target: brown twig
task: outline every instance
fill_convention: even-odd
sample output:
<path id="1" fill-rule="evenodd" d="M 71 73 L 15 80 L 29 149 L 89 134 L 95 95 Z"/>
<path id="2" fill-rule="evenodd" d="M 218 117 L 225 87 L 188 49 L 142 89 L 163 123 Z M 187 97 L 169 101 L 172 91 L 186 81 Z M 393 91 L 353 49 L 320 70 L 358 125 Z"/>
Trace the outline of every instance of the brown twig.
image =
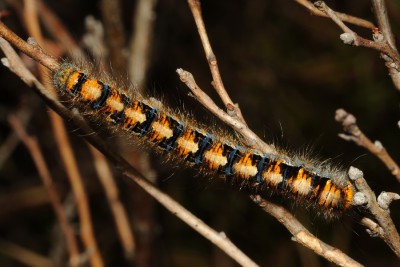
<path id="1" fill-rule="evenodd" d="M 0 169 L 2 169 L 3 165 L 7 160 L 14 150 L 18 144 L 20 140 L 17 135 L 13 132 L 11 132 L 4 140 L 3 142 L 0 146 Z M 19 119 L 23 125 L 27 125 L 30 120 L 32 116 L 33 111 L 35 110 L 37 105 L 37 101 L 33 100 L 32 100 L 28 103 L 27 99 L 24 96 L 21 100 L 21 108 L 17 111 L 16 115 Z"/>
<path id="2" fill-rule="evenodd" d="M 397 51 L 397 49 L 395 43 L 395 39 L 391 29 L 390 23 L 388 17 L 386 6 L 384 0 L 372 0 L 373 9 L 378 23 L 378 26 L 383 35 L 392 49 Z"/>
<path id="3" fill-rule="evenodd" d="M 56 71 L 59 67 L 59 62 L 54 58 L 45 53 L 40 47 L 32 43 L 32 39 L 28 40 L 28 43 L 23 40 L 13 32 L 0 21 L 0 27 L 1 29 L 0 34 L 3 38 L 11 43 L 16 46 L 19 50 L 25 54 L 29 54 L 34 60 L 46 67 L 52 71 Z"/>
<path id="4" fill-rule="evenodd" d="M 188 0 L 188 4 L 193 15 L 200 37 L 205 53 L 213 79 L 212 84 L 224 104 L 228 114 L 233 117 L 240 121 L 245 125 L 246 123 L 240 110 L 238 104 L 235 104 L 231 99 L 224 86 L 219 69 L 216 57 L 212 49 L 206 30 L 202 15 L 201 5 L 199 0 Z M 253 139 L 245 140 L 250 146 L 254 146 Z"/>
<path id="5" fill-rule="evenodd" d="M 373 29 L 377 27 L 372 23 L 373 22 L 349 15 L 344 13 L 336 12 L 336 14 L 342 21 L 358 26 L 370 29 L 372 30 Z M 329 16 L 325 13 L 321 11 L 317 8 L 314 5 L 314 4 L 306 0 L 293 0 L 296 2 L 301 5 L 305 7 L 314 15 L 325 17 L 329 18 Z"/>
<path id="6" fill-rule="evenodd" d="M 84 120 L 59 103 L 52 95 L 48 94 L 46 90 L 27 69 L 23 66 L 19 60 L 15 61 L 16 54 L 10 55 L 6 49 L 6 54 L 9 60 L 9 66 L 13 66 L 13 71 L 24 81 L 34 89 L 45 101 L 52 108 L 59 114 L 66 119 L 72 121 L 82 133 L 83 137 L 100 151 L 122 172 L 143 188 L 147 192 L 153 196 L 158 195 L 156 199 L 161 204 L 169 209 L 174 214 L 178 214 L 184 219 L 187 224 L 209 240 L 213 240 L 218 247 L 240 264 L 246 266 L 258 266 L 226 238 L 204 224 L 204 223 L 182 207 L 168 196 L 160 191 L 149 182 L 120 156 L 112 150 L 89 128 Z M 9 30 L 0 21 L 0 36 L 11 37 L 10 42 L 15 41 L 15 35 L 3 35 L 3 32 L 9 33 Z M 27 44 L 22 44 L 25 48 L 30 47 L 30 49 L 26 49 L 27 55 L 33 55 L 40 58 L 45 57 L 36 53 L 34 47 Z M 16 42 L 17 46 L 21 42 Z M 52 66 L 45 66 L 49 68 Z"/>
<path id="7" fill-rule="evenodd" d="M 55 265 L 47 258 L 39 254 L 19 245 L 4 240 L 0 240 L 0 254 L 7 256 L 25 265 L 32 267 L 55 267 Z"/>
<path id="8" fill-rule="evenodd" d="M 135 248 L 136 247 L 134 238 L 129 222 L 127 214 L 119 198 L 119 191 L 114 179 L 113 175 L 106 159 L 103 154 L 102 154 L 92 146 L 89 144 L 89 148 L 94 159 L 94 163 L 97 174 L 105 192 L 107 197 L 107 199 L 113 215 L 119 237 L 127 258 L 134 258 Z"/>
<path id="9" fill-rule="evenodd" d="M 74 235 L 74 232 L 64 212 L 59 194 L 56 189 L 53 182 L 51 175 L 36 138 L 29 136 L 25 131 L 20 122 L 15 115 L 10 115 L 8 119 L 10 124 L 15 132 L 25 145 L 29 151 L 35 164 L 43 183 L 46 187 L 49 198 L 55 212 L 61 228 L 64 234 L 70 256 L 70 262 L 72 266 L 76 266 L 79 259 L 79 253 L 78 244 L 76 239 Z"/>
<path id="10" fill-rule="evenodd" d="M 252 196 L 252 200 L 263 209 L 267 212 L 272 215 L 281 223 L 286 227 L 293 236 L 292 240 L 293 240 L 306 247 L 312 250 L 316 253 L 330 261 L 340 266 L 363 266 L 354 260 L 338 249 L 331 246 L 323 242 L 313 235 L 291 214 L 287 210 L 280 206 L 264 200 L 260 196 L 256 195 L 257 196 Z"/>
<path id="11" fill-rule="evenodd" d="M 247 140 L 252 140 L 253 146 L 257 148 L 266 153 L 273 153 L 276 151 L 268 145 L 262 140 L 252 131 L 248 127 L 243 121 L 231 116 L 216 105 L 214 101 L 198 86 L 192 74 L 182 69 L 176 69 L 177 72 L 181 80 L 191 91 L 197 100 L 211 112 L 221 120 L 230 126 L 236 131 L 242 135 Z"/>
<path id="12" fill-rule="evenodd" d="M 369 151 L 383 162 L 389 170 L 396 178 L 400 183 L 400 169 L 398 165 L 389 154 L 382 144 L 376 140 L 374 144 L 365 134 L 364 134 L 358 126 L 356 122 L 356 117 L 343 109 L 337 109 L 335 116 L 335 120 L 342 124 L 345 134 L 339 134 L 339 137 L 347 141 L 351 141 L 362 147 L 366 148 Z"/>
<path id="13" fill-rule="evenodd" d="M 120 75 L 126 73 L 127 66 L 126 57 L 124 53 L 126 39 L 125 36 L 125 32 L 122 21 L 122 15 L 121 0 L 115 0 L 111 1 L 107 0 L 101 0 L 100 3 L 100 8 L 102 15 L 102 20 L 104 28 L 105 38 L 105 42 L 107 43 L 109 58 L 114 69 L 116 73 Z"/>
<path id="14" fill-rule="evenodd" d="M 377 30 L 373 30 L 374 41 L 363 38 L 346 26 L 336 12 L 326 5 L 326 3 L 322 1 L 318 1 L 313 4 L 331 18 L 344 32 L 340 37 L 344 43 L 349 45 L 360 46 L 372 49 L 377 51 L 381 53 L 382 57 L 385 61 L 391 75 L 394 84 L 397 90 L 400 90 L 400 58 L 398 53 L 396 49 L 391 46 L 385 36 L 381 36 L 380 32 Z"/>
<path id="15" fill-rule="evenodd" d="M 365 217 L 363 217 L 360 221 L 362 225 L 364 225 L 369 231 L 372 236 L 377 236 L 382 239 L 384 238 L 384 230 L 375 222 L 369 218 Z"/>
<path id="16" fill-rule="evenodd" d="M 372 3 L 375 16 L 378 23 L 378 26 L 384 38 L 387 42 L 390 47 L 397 53 L 397 57 L 399 57 L 398 50 L 396 47 L 394 34 L 392 32 L 387 12 L 386 6 L 384 0 L 372 0 Z M 400 73 L 398 68 L 394 68 L 390 66 L 391 63 L 389 59 L 386 65 L 387 65 L 389 69 L 390 75 L 395 86 L 400 91 Z"/>
<path id="17" fill-rule="evenodd" d="M 146 73 L 149 65 L 149 52 L 151 48 L 152 44 L 153 28 L 153 23 L 155 19 L 155 15 L 154 10 L 157 0 L 139 0 L 136 4 L 136 9 L 134 17 L 134 32 L 129 44 L 130 52 L 128 64 L 129 68 L 129 79 L 136 82 L 140 91 L 144 86 L 145 81 L 146 77 Z"/>
<path id="18" fill-rule="evenodd" d="M 90 262 L 92 267 L 102 267 L 104 264 L 99 250 L 98 249 L 93 227 L 88 200 L 84 187 L 83 182 L 68 136 L 66 128 L 62 119 L 54 111 L 50 111 L 49 114 L 55 138 L 59 146 L 58 147 L 62 160 L 74 194 L 78 210 L 80 222 L 80 232 L 82 240 L 87 252 L 90 253 Z M 25 13 L 25 17 L 28 21 L 26 23 L 29 32 L 39 43 L 44 44 L 44 42 L 39 24 L 36 4 L 34 0 L 24 0 Z M 50 72 L 42 66 L 39 66 L 39 75 L 47 88 L 52 88 L 52 84 L 50 80 Z M 55 89 L 51 89 L 52 94 L 56 95 Z"/>
<path id="19" fill-rule="evenodd" d="M 383 232 L 378 232 L 383 239 L 387 244 L 395 253 L 400 258 L 400 237 L 392 220 L 389 211 L 380 207 L 377 201 L 376 197 L 374 193 L 369 186 L 363 176 L 363 173 L 359 170 L 353 167 L 351 167 L 349 171 L 349 176 L 354 182 L 354 184 L 358 192 L 364 194 L 367 200 L 367 208 L 371 213 L 381 228 L 382 228 Z"/>

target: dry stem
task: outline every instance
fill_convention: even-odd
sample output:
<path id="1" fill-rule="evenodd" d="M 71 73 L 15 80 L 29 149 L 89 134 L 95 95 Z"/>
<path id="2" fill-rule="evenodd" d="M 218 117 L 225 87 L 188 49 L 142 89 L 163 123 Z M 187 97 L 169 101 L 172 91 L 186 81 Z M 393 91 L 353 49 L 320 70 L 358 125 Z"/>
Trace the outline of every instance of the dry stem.
<path id="1" fill-rule="evenodd" d="M 354 260 L 338 249 L 331 246 L 323 242 L 309 232 L 295 217 L 282 207 L 280 206 L 264 200 L 259 196 L 257 195 L 252 197 L 252 200 L 267 212 L 273 216 L 281 223 L 286 227 L 293 236 L 293 240 L 306 247 L 312 250 L 316 253 L 330 261 L 340 266 L 363 266 Z"/>
<path id="2" fill-rule="evenodd" d="M 4 240 L 0 240 L 0 253 L 9 257 L 27 266 L 34 267 L 55 267 L 53 263 L 47 258 L 39 254 L 19 245 Z"/>
<path id="3" fill-rule="evenodd" d="M 345 33 L 341 35 L 341 39 L 347 44 L 364 47 L 379 51 L 385 61 L 391 75 L 394 84 L 397 90 L 400 90 L 400 60 L 399 55 L 397 51 L 390 43 L 387 38 L 391 39 L 392 38 L 387 29 L 385 30 L 387 35 L 382 38 L 379 37 L 379 31 L 374 31 L 374 37 L 377 36 L 376 41 L 369 40 L 362 37 L 357 34 L 344 24 L 342 19 L 338 15 L 337 13 L 327 6 L 325 2 L 321 1 L 318 1 L 313 4 L 317 7 L 334 21 Z M 390 26 L 384 22 L 386 20 L 379 20 L 378 22 L 384 24 L 378 26 L 386 28 Z"/>
<path id="4" fill-rule="evenodd" d="M 371 22 L 357 17 L 355 17 L 344 13 L 336 12 L 337 16 L 343 21 L 355 25 L 366 28 L 373 29 L 377 27 Z M 321 11 L 317 8 L 310 2 L 306 0 L 293 0 L 296 2 L 301 5 L 305 7 L 314 15 L 325 17 L 329 18 L 329 16 L 325 13 Z"/>
<path id="5" fill-rule="evenodd" d="M 368 202 L 367 207 L 376 220 L 383 231 L 383 233 L 379 232 L 377 233 L 382 234 L 383 239 L 387 244 L 395 253 L 400 258 L 400 237 L 392 220 L 389 211 L 381 208 L 378 204 L 376 197 L 374 193 L 369 186 L 363 176 L 363 173 L 359 170 L 353 167 L 351 167 L 349 171 L 349 176 L 354 182 L 357 191 L 363 193 L 366 197 Z"/>
<path id="6" fill-rule="evenodd" d="M 106 194 L 109 205 L 113 214 L 114 220 L 121 243 L 125 251 L 126 258 L 133 258 L 135 251 L 135 246 L 136 248 L 134 237 L 131 229 L 126 211 L 119 198 L 119 191 L 115 181 L 109 165 L 105 157 L 96 149 L 92 145 L 88 145 L 94 159 L 94 164 L 100 181 Z"/>
<path id="7" fill-rule="evenodd" d="M 49 198 L 61 227 L 64 234 L 70 256 L 70 261 L 72 266 L 76 266 L 79 261 L 79 253 L 78 244 L 71 226 L 64 211 L 59 194 L 53 183 L 53 179 L 48 168 L 36 138 L 29 136 L 25 131 L 22 125 L 15 115 L 11 115 L 9 118 L 9 122 L 12 127 L 14 131 L 23 142 L 29 151 L 33 159 L 35 164 L 43 183 L 46 187 Z"/>
<path id="8" fill-rule="evenodd" d="M 149 52 L 152 46 L 152 37 L 153 23 L 155 19 L 155 14 L 154 10 L 157 0 L 138 0 L 136 4 L 136 10 L 133 21 L 134 25 L 134 33 L 131 39 L 129 44 L 130 52 L 128 66 L 129 64 L 129 78 L 137 84 L 140 91 L 144 86 L 146 77 L 146 73 L 149 65 Z"/>
<path id="9" fill-rule="evenodd" d="M 398 165 L 389 154 L 382 144 L 378 142 L 373 143 L 361 130 L 356 123 L 356 117 L 343 109 L 338 109 L 335 116 L 335 120 L 341 123 L 346 134 L 339 134 L 339 137 L 347 141 L 352 141 L 358 145 L 365 148 L 381 160 L 400 183 L 400 169 Z"/>
<path id="10" fill-rule="evenodd" d="M 90 254 L 90 262 L 92 267 L 103 267 L 104 265 L 102 258 L 98 249 L 93 227 L 88 200 L 84 187 L 82 178 L 70 143 L 65 125 L 61 117 L 57 115 L 54 111 L 50 111 L 49 114 L 55 138 L 58 144 L 58 148 L 73 191 L 78 210 L 80 222 L 80 232 L 82 240 L 87 252 Z M 44 44 L 44 40 L 41 31 L 39 23 L 36 4 L 34 0 L 25 0 L 24 8 L 25 18 L 27 19 L 26 23 L 28 32 L 37 40 L 39 44 Z M 42 66 L 39 66 L 39 74 L 43 82 L 53 95 L 57 95 L 55 91 L 52 87 L 49 71 Z"/>

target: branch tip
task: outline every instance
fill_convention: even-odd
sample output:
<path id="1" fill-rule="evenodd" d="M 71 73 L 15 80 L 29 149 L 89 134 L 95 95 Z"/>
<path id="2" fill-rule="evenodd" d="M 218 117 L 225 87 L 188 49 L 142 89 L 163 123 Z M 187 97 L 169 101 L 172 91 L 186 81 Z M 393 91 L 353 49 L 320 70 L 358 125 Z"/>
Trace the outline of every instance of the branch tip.
<path id="1" fill-rule="evenodd" d="M 359 179 L 363 178 L 363 172 L 359 169 L 355 167 L 351 166 L 349 169 L 348 174 L 349 178 L 354 181 L 355 181 Z"/>
<path id="2" fill-rule="evenodd" d="M 390 192 L 384 192 L 384 191 L 378 196 L 377 201 L 379 206 L 383 209 L 389 211 L 389 206 L 393 201 L 398 200 L 400 199 L 400 195 L 396 193 Z"/>

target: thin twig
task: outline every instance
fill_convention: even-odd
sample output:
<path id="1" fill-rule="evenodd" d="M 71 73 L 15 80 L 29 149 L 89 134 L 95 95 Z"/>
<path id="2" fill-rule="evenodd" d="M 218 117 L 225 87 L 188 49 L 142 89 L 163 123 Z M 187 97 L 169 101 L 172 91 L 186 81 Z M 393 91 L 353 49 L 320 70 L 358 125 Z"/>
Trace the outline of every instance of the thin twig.
<path id="1" fill-rule="evenodd" d="M 345 134 L 339 134 L 339 137 L 347 141 L 351 141 L 362 147 L 366 148 L 369 151 L 383 162 L 389 170 L 396 178 L 400 183 L 400 169 L 398 165 L 389 154 L 382 144 L 376 140 L 374 144 L 364 133 L 363 133 L 357 124 L 355 115 L 349 113 L 343 109 L 339 109 L 336 111 L 335 120 L 342 124 Z"/>
<path id="2" fill-rule="evenodd" d="M 400 58 L 398 53 L 396 49 L 391 46 L 388 41 L 383 35 L 382 39 L 378 30 L 373 30 L 373 33 L 375 41 L 370 40 L 363 38 L 346 26 L 336 12 L 326 5 L 326 3 L 322 1 L 318 1 L 313 4 L 331 18 L 344 32 L 340 37 L 344 43 L 349 45 L 360 46 L 372 49 L 380 52 L 391 75 L 393 83 L 398 91 L 400 88 Z"/>
<path id="3" fill-rule="evenodd" d="M 263 209 L 267 212 L 272 215 L 281 223 L 286 227 L 293 236 L 292 240 L 293 240 L 306 247 L 312 250 L 321 256 L 334 263 L 340 266 L 363 266 L 354 260 L 338 249 L 331 246 L 323 242 L 313 235 L 291 214 L 287 210 L 280 206 L 264 200 L 259 196 L 257 195 L 252 197 L 252 200 Z"/>
<path id="4" fill-rule="evenodd" d="M 382 239 L 384 239 L 384 230 L 375 222 L 369 218 L 365 217 L 360 220 L 361 224 L 365 226 L 368 230 L 369 229 L 371 235 L 376 236 L 377 236 Z"/>
<path id="5" fill-rule="evenodd" d="M 397 48 L 396 48 L 394 35 L 391 29 L 386 7 L 385 2 L 384 0 L 372 0 L 373 9 L 378 23 L 378 26 L 383 35 L 392 49 L 397 51 Z"/>
<path id="6" fill-rule="evenodd" d="M 364 194 L 367 200 L 367 208 L 371 213 L 382 229 L 383 233 L 380 232 L 384 240 L 397 256 L 400 257 L 400 237 L 392 220 L 390 216 L 389 210 L 386 210 L 379 206 L 376 197 L 374 193 L 369 186 L 363 176 L 363 173 L 359 170 L 353 167 L 351 167 L 349 171 L 349 176 L 354 182 L 356 188 L 358 192 Z"/>
<path id="7" fill-rule="evenodd" d="M 43 183 L 46 187 L 49 198 L 61 227 L 64 234 L 70 256 L 70 262 L 72 266 L 76 266 L 80 256 L 79 255 L 78 243 L 75 237 L 74 232 L 64 212 L 60 197 L 58 192 L 54 185 L 51 175 L 36 138 L 29 136 L 25 131 L 17 117 L 14 115 L 10 115 L 8 119 L 10 124 L 14 130 L 14 131 L 22 141 L 30 152 Z"/>
<path id="8" fill-rule="evenodd" d="M 248 127 L 246 124 L 236 118 L 231 116 L 216 105 L 212 99 L 198 86 L 192 74 L 182 69 L 176 69 L 177 72 L 181 80 L 191 91 L 194 95 L 197 100 L 210 111 L 221 120 L 230 126 L 243 136 L 247 140 L 252 140 L 253 146 L 257 148 L 266 153 L 273 153 L 276 151 L 268 145 L 262 140 L 252 131 Z"/>
<path id="9" fill-rule="evenodd" d="M 55 267 L 55 265 L 47 258 L 33 251 L 19 245 L 4 240 L 0 240 L 0 254 L 7 256 L 27 266 L 34 267 Z"/>
<path id="10" fill-rule="evenodd" d="M 384 39 L 393 50 L 397 52 L 397 57 L 399 57 L 398 50 L 395 43 L 395 37 L 393 33 L 390 25 L 387 11 L 386 6 L 384 0 L 372 0 L 372 3 L 375 16 L 378 23 L 378 26 L 383 35 Z M 390 66 L 391 62 L 388 60 L 387 64 L 393 83 L 398 90 L 400 90 L 400 73 L 398 68 L 396 69 Z"/>
<path id="11" fill-rule="evenodd" d="M 337 16 L 343 21 L 351 24 L 370 29 L 372 30 L 373 29 L 377 27 L 372 23 L 373 22 L 349 15 L 344 13 L 336 12 Z M 314 4 L 306 0 L 293 0 L 296 2 L 301 5 L 305 7 L 314 15 L 325 17 L 329 18 L 329 16 L 325 13 L 321 11 L 317 8 L 314 5 Z"/>
<path id="12" fill-rule="evenodd" d="M 97 174 L 105 192 L 107 197 L 108 202 L 112 212 L 120 240 L 125 252 L 125 256 L 128 258 L 134 258 L 135 248 L 136 247 L 134 237 L 131 229 L 126 211 L 119 198 L 119 191 L 114 179 L 112 172 L 108 163 L 104 155 L 94 148 L 93 146 L 89 145 L 89 148 L 94 159 L 94 163 Z"/>
<path id="13" fill-rule="evenodd" d="M 2 144 L 0 146 L 0 169 L 2 169 L 3 165 L 7 160 L 17 146 L 20 140 L 17 135 L 13 132 L 11 132 L 4 140 Z M 24 98 L 21 98 L 20 108 L 16 113 L 16 115 L 24 126 L 25 125 L 30 121 L 35 109 L 38 104 L 37 101 L 30 99 L 30 101 L 28 104 L 27 98 L 23 97 Z"/>
<path id="14" fill-rule="evenodd" d="M 244 124 L 246 124 L 240 109 L 237 104 L 232 101 L 224 86 L 219 69 L 216 57 L 212 49 L 206 30 L 202 15 L 201 5 L 199 0 L 188 0 L 188 3 L 197 27 L 200 37 L 211 72 L 213 79 L 212 84 L 224 104 L 228 114 L 233 117 L 240 121 Z M 250 147 L 254 144 L 250 142 Z M 244 141 L 252 141 L 252 139 Z"/>
<path id="15" fill-rule="evenodd" d="M 143 90 L 146 77 L 146 73 L 149 66 L 149 52 L 152 46 L 153 24 L 156 15 L 154 10 L 157 0 L 138 0 L 136 3 L 135 15 L 133 17 L 134 30 L 129 44 L 130 52 L 128 64 L 129 68 L 129 77 L 131 81 L 135 81 L 137 83 L 139 90 Z"/>
<path id="16" fill-rule="evenodd" d="M 103 267 L 104 265 L 100 252 L 98 248 L 96 238 L 94 232 L 88 199 L 84 188 L 82 176 L 81 175 L 70 143 L 65 125 L 61 117 L 57 115 L 54 111 L 50 111 L 49 114 L 54 135 L 57 142 L 59 151 L 74 194 L 78 210 L 80 222 L 80 232 L 82 240 L 87 252 L 90 252 L 90 262 L 92 267 Z M 44 44 L 44 41 L 39 24 L 36 4 L 34 0 L 25 0 L 25 6 L 26 18 L 30 21 L 26 23 L 29 34 L 35 38 L 40 44 Z M 45 67 L 39 65 L 39 74 L 41 79 L 47 88 L 51 88 L 50 92 L 55 95 L 57 94 L 52 86 L 50 78 L 51 75 Z"/>
<path id="17" fill-rule="evenodd" d="M 122 15 L 121 0 L 115 0 L 111 1 L 109 0 L 101 0 L 100 3 L 100 8 L 102 15 L 102 20 L 104 28 L 105 38 L 105 42 L 107 43 L 109 58 L 114 71 L 120 75 L 126 73 L 127 65 L 127 60 L 125 55 L 123 52 L 125 48 L 126 37 L 125 36 L 125 32 L 122 21 Z"/>
<path id="18" fill-rule="evenodd" d="M 157 201 L 162 205 L 170 210 L 173 214 L 178 213 L 182 217 L 186 218 L 185 222 L 192 228 L 201 233 L 201 235 L 214 242 L 222 250 L 243 266 L 257 266 L 253 261 L 231 243 L 226 237 L 221 235 L 207 226 L 192 214 L 181 207 L 179 203 L 175 202 L 167 195 L 161 192 L 149 182 L 136 170 L 130 165 L 119 155 L 107 146 L 100 137 L 89 128 L 84 120 L 59 103 L 52 95 L 48 94 L 47 91 L 24 66 L 17 62 L 12 62 L 16 55 L 9 57 L 9 65 L 14 67 L 13 71 L 24 81 L 34 89 L 45 101 L 45 102 L 64 118 L 75 124 L 82 134 L 83 137 L 100 151 L 122 172 L 143 188 L 147 192 L 153 196 L 158 195 Z M 9 31 L 0 21 L 0 35 L 10 37 L 11 42 L 15 40 L 15 35 L 3 35 L 4 30 L 7 34 Z M 27 55 L 31 56 L 32 53 L 39 58 L 45 57 L 27 49 Z M 31 47 L 27 44 L 23 44 L 24 48 Z M 24 78 L 19 75 L 26 75 Z M 163 202 L 168 200 L 168 204 Z M 7 57 L 10 55 L 6 53 Z M 49 68 L 52 66 L 45 66 Z"/>

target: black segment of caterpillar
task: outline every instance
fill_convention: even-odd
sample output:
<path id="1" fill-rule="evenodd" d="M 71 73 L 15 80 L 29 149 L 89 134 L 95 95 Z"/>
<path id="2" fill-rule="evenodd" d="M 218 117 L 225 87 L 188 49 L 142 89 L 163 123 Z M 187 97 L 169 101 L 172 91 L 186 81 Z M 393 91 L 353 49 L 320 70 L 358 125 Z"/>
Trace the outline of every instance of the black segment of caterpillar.
<path id="1" fill-rule="evenodd" d="M 265 191 L 276 192 L 280 194 L 305 203 L 316 208 L 329 218 L 345 212 L 350 208 L 354 193 L 354 189 L 350 182 L 343 173 L 331 171 L 319 172 L 317 168 L 310 167 L 305 163 L 293 161 L 285 155 L 266 154 L 259 151 L 246 148 L 236 144 L 237 142 L 198 127 L 163 107 L 155 105 L 143 98 L 132 99 L 116 87 L 92 77 L 86 72 L 68 63 L 63 63 L 54 75 L 53 80 L 55 87 L 61 94 L 65 94 L 81 105 L 107 123 L 122 129 L 135 136 L 150 143 L 165 153 L 169 154 L 185 163 L 199 167 L 209 172 L 215 172 L 242 185 L 246 185 L 251 191 L 259 194 Z"/>

